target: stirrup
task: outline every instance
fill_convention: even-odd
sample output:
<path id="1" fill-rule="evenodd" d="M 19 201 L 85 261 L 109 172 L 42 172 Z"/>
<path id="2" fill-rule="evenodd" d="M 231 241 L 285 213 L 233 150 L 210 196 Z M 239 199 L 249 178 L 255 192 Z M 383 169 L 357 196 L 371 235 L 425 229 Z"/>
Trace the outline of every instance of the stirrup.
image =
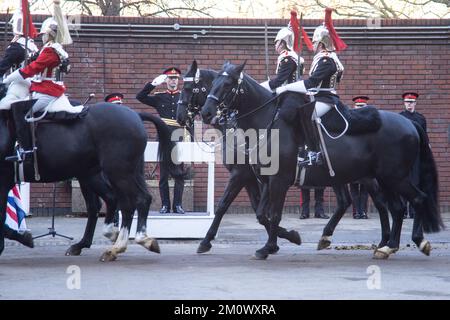
<path id="1" fill-rule="evenodd" d="M 5 157 L 5 161 L 16 162 L 23 162 L 25 159 L 26 155 L 32 153 L 36 150 L 37 150 L 37 147 L 35 147 L 31 150 L 24 150 L 21 148 L 17 148 L 16 151 L 16 155 L 12 156 Z"/>
<path id="2" fill-rule="evenodd" d="M 322 152 L 318 151 L 320 152 L 309 151 L 307 156 L 307 160 L 306 160 L 309 166 L 316 165 L 322 165 L 323 163 L 323 161 Z"/>

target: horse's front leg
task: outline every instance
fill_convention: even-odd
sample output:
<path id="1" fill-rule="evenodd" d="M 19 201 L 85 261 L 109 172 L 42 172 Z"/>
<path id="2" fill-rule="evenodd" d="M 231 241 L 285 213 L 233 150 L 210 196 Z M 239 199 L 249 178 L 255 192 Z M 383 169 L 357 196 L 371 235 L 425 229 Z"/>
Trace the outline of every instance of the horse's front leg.
<path id="1" fill-rule="evenodd" d="M 373 201 L 374 205 L 379 213 L 379 216 L 381 228 L 381 240 L 379 244 L 378 243 L 378 248 L 381 248 L 387 245 L 390 237 L 390 233 L 389 214 L 387 206 L 387 202 L 383 196 L 381 189 L 380 189 L 376 180 L 374 179 L 368 181 L 364 181 L 364 185 L 366 189 L 371 197 Z"/>
<path id="2" fill-rule="evenodd" d="M 86 248 L 90 248 L 92 243 L 96 225 L 98 218 L 98 213 L 101 208 L 101 203 L 99 198 L 91 184 L 88 181 L 90 180 L 79 179 L 80 187 L 83 196 L 85 200 L 88 215 L 88 219 L 86 225 L 84 234 L 81 240 L 77 243 L 70 246 L 67 250 L 65 254 L 67 256 L 77 256 L 81 254 L 82 249 Z"/>
<path id="3" fill-rule="evenodd" d="M 231 204 L 245 185 L 245 181 L 239 174 L 239 170 L 232 170 L 231 175 L 225 190 L 224 195 L 220 199 L 217 210 L 216 210 L 213 221 L 204 239 L 202 240 L 197 249 L 197 253 L 204 253 L 209 251 L 212 247 L 211 242 L 216 236 L 222 219 Z"/>
<path id="4" fill-rule="evenodd" d="M 268 240 L 264 246 L 256 251 L 254 257 L 258 260 L 263 260 L 267 258 L 270 253 L 278 249 L 277 241 L 278 237 L 279 226 L 280 220 L 281 222 L 282 211 L 284 204 L 287 191 L 290 185 L 289 180 L 280 178 L 275 176 L 269 180 L 268 193 L 269 200 L 268 204 L 269 210 L 269 225 Z"/>

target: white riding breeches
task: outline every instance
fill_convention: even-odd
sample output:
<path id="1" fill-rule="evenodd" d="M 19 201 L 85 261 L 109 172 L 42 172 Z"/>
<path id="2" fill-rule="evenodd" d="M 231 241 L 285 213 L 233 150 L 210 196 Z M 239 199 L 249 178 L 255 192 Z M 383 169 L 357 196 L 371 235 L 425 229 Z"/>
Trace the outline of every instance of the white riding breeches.
<path id="1" fill-rule="evenodd" d="M 332 109 L 333 105 L 318 101 L 316 101 L 315 104 L 315 114 L 313 114 L 313 117 L 320 117 L 322 116 Z M 314 121 L 314 118 L 313 119 Z"/>
<path id="2" fill-rule="evenodd" d="M 8 88 L 7 94 L 4 98 L 0 100 L 0 110 L 9 110 L 12 103 L 23 100 L 27 100 L 29 97 L 29 89 L 31 85 L 31 81 L 28 79 L 21 81 L 13 81 Z"/>
<path id="3" fill-rule="evenodd" d="M 33 112 L 37 112 L 41 111 L 47 107 L 51 102 L 56 100 L 57 99 L 56 97 L 41 93 L 37 92 L 33 92 L 32 95 L 32 99 L 37 99 L 37 100 L 33 106 Z"/>

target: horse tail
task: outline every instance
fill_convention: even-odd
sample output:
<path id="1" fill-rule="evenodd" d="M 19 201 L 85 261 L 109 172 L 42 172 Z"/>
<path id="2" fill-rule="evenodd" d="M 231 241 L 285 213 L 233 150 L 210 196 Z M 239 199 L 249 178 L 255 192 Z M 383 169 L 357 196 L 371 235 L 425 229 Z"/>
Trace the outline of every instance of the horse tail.
<path id="1" fill-rule="evenodd" d="M 181 166 L 175 164 L 172 160 L 172 150 L 176 147 L 176 143 L 171 140 L 171 132 L 169 128 L 165 122 L 161 120 L 161 118 L 152 114 L 144 112 L 138 112 L 139 115 L 142 121 L 148 121 L 152 122 L 155 126 L 157 130 L 159 143 L 158 150 L 158 159 L 160 162 L 160 164 L 167 167 L 172 177 L 177 178 L 181 178 L 185 179 L 188 173 L 183 170 Z"/>
<path id="2" fill-rule="evenodd" d="M 419 134 L 420 140 L 420 170 L 419 189 L 425 193 L 426 197 L 423 212 L 421 214 L 423 225 L 424 232 L 438 232 L 445 227 L 444 226 L 439 208 L 439 198 L 438 175 L 436 164 L 430 147 L 428 138 L 426 133 L 420 125 L 413 121 L 415 127 Z"/>

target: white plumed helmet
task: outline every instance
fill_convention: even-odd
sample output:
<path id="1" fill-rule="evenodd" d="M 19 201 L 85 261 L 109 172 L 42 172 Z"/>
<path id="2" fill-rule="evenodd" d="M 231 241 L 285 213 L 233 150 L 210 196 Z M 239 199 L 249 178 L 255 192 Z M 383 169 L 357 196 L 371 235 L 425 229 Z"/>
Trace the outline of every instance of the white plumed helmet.
<path id="1" fill-rule="evenodd" d="M 274 41 L 275 42 L 284 40 L 288 49 L 291 50 L 293 49 L 294 35 L 292 31 L 289 27 L 282 27 L 284 28 L 280 29 Z"/>
<path id="2" fill-rule="evenodd" d="M 14 35 L 23 35 L 23 15 L 21 10 L 19 7 L 13 15 L 9 22 L 10 25 L 12 26 Z"/>

